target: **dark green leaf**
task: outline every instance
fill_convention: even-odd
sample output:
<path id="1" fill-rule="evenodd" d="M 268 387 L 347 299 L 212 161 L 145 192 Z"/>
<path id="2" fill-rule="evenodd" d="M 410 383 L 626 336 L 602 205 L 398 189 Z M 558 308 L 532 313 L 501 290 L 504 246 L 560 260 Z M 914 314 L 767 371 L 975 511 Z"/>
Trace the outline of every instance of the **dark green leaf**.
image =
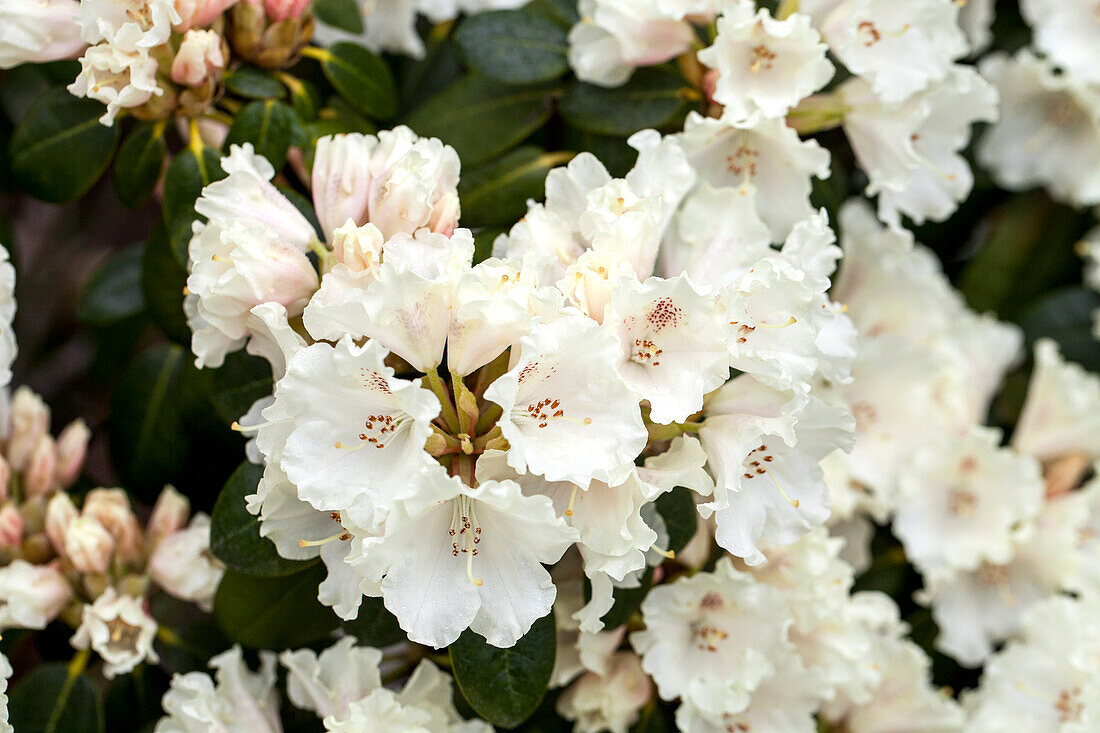
<path id="1" fill-rule="evenodd" d="M 488 227 L 479 230 L 475 236 L 475 247 L 473 261 L 474 264 L 478 264 L 491 256 L 493 246 L 497 238 L 502 234 L 506 233 L 507 230 L 497 227 Z"/>
<path id="2" fill-rule="evenodd" d="M 563 132 L 563 147 L 567 149 L 590 152 L 600 160 L 612 176 L 624 177 L 636 163 L 637 151 L 629 145 L 624 137 L 594 134 L 574 127 L 566 126 Z"/>
<path id="3" fill-rule="evenodd" d="M 20 185 L 31 195 L 48 202 L 62 202 L 74 200 L 86 193 L 105 171 L 113 155 L 119 139 L 119 126 L 106 127 L 97 120 L 106 111 L 103 104 L 94 100 L 77 98 L 63 88 L 51 88 L 37 98 L 14 132 L 10 143 L 13 173 Z"/>
<path id="4" fill-rule="evenodd" d="M 1020 324 L 1023 329 L 1029 353 L 1035 341 L 1040 338 L 1050 338 L 1057 342 L 1064 357 L 1096 373 L 1100 373 L 1100 341 L 1094 338 L 1092 332 L 1094 315 L 1100 308 L 1100 293 L 1079 285 L 1059 289 L 1044 295 L 1022 314 Z"/>
<path id="5" fill-rule="evenodd" d="M 274 578 L 260 578 L 228 569 L 220 584 L 215 599 L 214 614 L 220 628 L 232 640 L 249 647 L 272 649 L 294 648 L 322 639 L 336 628 L 339 620 L 331 610 L 320 604 L 317 598 L 318 586 L 325 578 L 327 572 L 323 564 L 317 563 L 296 574 Z"/>
<path id="6" fill-rule="evenodd" d="M 535 622 L 530 629 L 512 648 L 501 649 L 488 644 L 485 639 L 468 629 L 448 648 L 456 681 L 464 697 L 481 717 L 493 724 L 505 728 L 515 728 L 537 709 L 546 692 L 556 654 L 556 627 L 553 612 Z"/>
<path id="7" fill-rule="evenodd" d="M 124 371 L 112 393 L 109 427 L 111 452 L 114 466 L 129 488 L 147 497 L 154 497 L 164 484 L 180 473 L 186 464 L 190 447 L 189 435 L 184 426 L 182 375 L 185 369 L 194 369 L 187 363 L 191 356 L 178 346 L 158 345 L 143 352 Z"/>
<path id="8" fill-rule="evenodd" d="M 568 49 L 567 30 L 552 21 L 523 10 L 503 10 L 469 15 L 460 24 L 455 35 L 455 41 L 462 58 L 469 67 L 482 75 L 510 84 L 527 84 L 551 80 L 564 74 L 568 69 Z"/>
<path id="9" fill-rule="evenodd" d="M 420 135 L 436 137 L 453 146 L 466 166 L 476 164 L 510 148 L 544 125 L 551 115 L 552 101 L 558 92 L 554 87 L 513 87 L 478 76 L 467 76 L 459 80 L 412 112 L 405 121 Z"/>
<path id="10" fill-rule="evenodd" d="M 567 31 L 580 21 L 576 0 L 533 0 L 524 7 L 525 10 L 556 22 Z"/>
<path id="11" fill-rule="evenodd" d="M 664 521 L 669 537 L 669 551 L 678 552 L 684 548 L 695 534 L 697 527 L 697 511 L 691 490 L 684 487 L 676 487 L 671 491 L 663 494 L 657 498 L 655 502 L 657 511 Z"/>
<path id="12" fill-rule="evenodd" d="M 327 24 L 354 34 L 361 34 L 364 29 L 361 15 L 358 3 L 354 0 L 314 0 L 312 7 L 314 13 L 318 19 Z"/>
<path id="13" fill-rule="evenodd" d="M 66 663 L 47 663 L 36 668 L 14 686 L 9 697 L 9 721 L 15 731 L 22 733 L 93 733 L 104 730 L 103 712 L 92 681 L 86 674 L 70 674 Z"/>
<path id="14" fill-rule="evenodd" d="M 288 80 L 291 105 L 301 121 L 309 121 L 316 118 L 320 110 L 322 101 L 320 92 L 315 84 L 303 79 L 294 79 L 292 83 Z"/>
<path id="15" fill-rule="evenodd" d="M 207 384 L 210 399 L 217 416 L 227 426 L 245 414 L 255 401 L 272 393 L 272 376 L 270 364 L 263 358 L 238 351 L 226 356 L 223 366 L 215 370 L 203 370 L 209 380 Z"/>
<path id="16" fill-rule="evenodd" d="M 116 677 L 110 681 L 105 698 L 106 728 L 113 733 L 138 733 L 153 725 L 163 714 L 160 700 L 169 687 L 169 676 L 157 667 L 149 665 L 140 665 L 131 673 Z"/>
<path id="17" fill-rule="evenodd" d="M 613 629 L 627 622 L 638 609 L 652 585 L 653 567 L 647 567 L 637 588 L 616 588 L 613 593 L 614 603 L 601 619 L 607 629 Z"/>
<path id="18" fill-rule="evenodd" d="M 465 73 L 464 65 L 451 36 L 451 24 L 438 24 L 429 30 L 425 39 L 425 52 L 422 58 L 399 57 L 395 62 L 395 72 L 398 76 L 401 103 L 404 109 L 413 109 L 434 95 L 440 92 Z"/>
<path id="19" fill-rule="evenodd" d="M 464 172 L 459 184 L 463 225 L 475 227 L 510 225 L 526 214 L 528 199 L 542 199 L 546 176 L 550 169 L 568 162 L 573 154 L 566 152 L 547 153 L 538 147 L 524 146 L 508 152 L 498 159 Z"/>
<path id="20" fill-rule="evenodd" d="M 81 293 L 77 308 L 77 317 L 84 323 L 95 326 L 103 326 L 121 321 L 139 314 L 145 307 L 140 283 L 141 276 L 143 245 L 137 244 L 120 251 L 109 258 L 93 273 Z"/>
<path id="21" fill-rule="evenodd" d="M 628 83 L 616 88 L 604 88 L 577 81 L 568 88 L 561 102 L 560 112 L 568 124 L 590 132 L 607 135 L 627 136 L 641 129 L 660 128 L 674 124 L 687 108 L 688 101 L 695 92 L 678 76 L 664 70 L 651 68 L 637 70 Z"/>
<path id="22" fill-rule="evenodd" d="M 204 187 L 226 176 L 220 165 L 221 157 L 216 149 L 204 146 L 197 151 L 191 147 L 181 151 L 170 163 L 166 172 L 162 208 L 172 250 L 178 260 L 186 267 L 188 262 L 187 248 L 192 234 L 192 222 L 198 218 L 194 205 Z"/>
<path id="23" fill-rule="evenodd" d="M 209 615 L 202 618 L 168 627 L 164 625 L 160 626 L 155 644 L 155 648 L 160 658 L 161 665 L 170 672 L 182 674 L 194 671 L 206 671 L 209 659 L 231 647 L 231 642 L 226 638 Z"/>
<path id="24" fill-rule="evenodd" d="M 993 310 L 1002 318 L 1013 319 L 1039 295 L 1055 286 L 1076 281 L 1079 277 L 1080 262 L 1074 252 L 1074 246 L 1089 224 L 1088 216 L 1054 203 L 1041 191 L 1013 197 L 993 213 L 991 226 L 979 252 L 963 271 L 959 281 L 959 287 L 971 307 L 980 312 Z"/>
<path id="25" fill-rule="evenodd" d="M 172 251 L 163 221 L 159 220 L 154 226 L 145 245 L 142 263 L 141 284 L 147 311 L 154 322 L 173 341 L 189 347 L 192 335 L 183 310 L 183 292 L 188 274 Z"/>
<path id="26" fill-rule="evenodd" d="M 391 118 L 397 111 L 397 98 L 395 82 L 388 66 L 379 56 L 356 44 L 340 42 L 332 45 L 321 55 L 321 65 L 326 77 L 341 96 L 359 112 L 375 119 Z"/>
<path id="27" fill-rule="evenodd" d="M 407 640 L 405 632 L 401 629 L 397 620 L 385 607 L 381 598 L 371 597 L 363 597 L 357 618 L 342 623 L 343 630 L 357 638 L 361 644 L 377 647 L 383 647 Z"/>
<path id="28" fill-rule="evenodd" d="M 287 153 L 291 140 L 294 117 L 293 111 L 284 103 L 273 100 L 259 100 L 248 103 L 239 114 L 228 132 L 223 149 L 228 152 L 231 145 L 249 142 L 253 144 L 256 153 L 267 159 L 275 170 L 279 172 L 285 164 Z"/>
<path id="29" fill-rule="evenodd" d="M 665 720 L 660 707 L 656 704 L 656 700 L 652 700 L 641 712 L 638 722 L 631 729 L 631 733 L 666 733 L 670 730 Z"/>
<path id="30" fill-rule="evenodd" d="M 225 74 L 225 82 L 227 90 L 236 95 L 244 98 L 261 100 L 282 98 L 284 94 L 284 86 L 269 73 L 244 64 Z"/>
<path id="31" fill-rule="evenodd" d="M 141 123 L 133 130 L 122 144 L 114 165 L 113 180 L 116 193 L 122 203 L 129 208 L 135 208 L 147 202 L 151 196 L 161 174 L 167 154 L 167 147 L 164 137 L 165 123 Z"/>
<path id="32" fill-rule="evenodd" d="M 211 522 L 210 547 L 215 556 L 234 570 L 254 576 L 275 577 L 294 574 L 306 568 L 317 560 L 305 561 L 287 560 L 279 555 L 273 543 L 259 534 L 259 519 L 247 511 L 245 496 L 255 493 L 263 472 L 263 467 L 244 461 L 226 482 L 214 507 Z"/>

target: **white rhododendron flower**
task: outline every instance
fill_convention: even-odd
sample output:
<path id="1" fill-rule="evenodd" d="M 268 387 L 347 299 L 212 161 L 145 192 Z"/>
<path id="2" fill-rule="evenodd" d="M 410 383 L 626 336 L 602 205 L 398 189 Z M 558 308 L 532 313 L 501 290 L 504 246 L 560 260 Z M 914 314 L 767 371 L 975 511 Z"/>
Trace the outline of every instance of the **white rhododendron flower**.
<path id="1" fill-rule="evenodd" d="M 137 665 L 145 661 L 158 662 L 158 657 L 152 646 L 158 625 L 145 609 L 141 600 L 127 594 L 118 592 L 113 588 L 108 588 L 94 603 L 83 605 L 81 623 L 71 641 L 74 647 L 80 649 L 91 648 L 104 660 L 104 674 L 109 678 L 132 671 Z"/>
<path id="2" fill-rule="evenodd" d="M 756 10 L 752 1 L 728 2 L 717 22 L 718 33 L 713 45 L 698 54 L 699 61 L 719 72 L 713 98 L 725 106 L 725 114 L 734 119 L 745 119 L 758 111 L 767 117 L 781 117 L 800 101 L 826 84 L 833 77 L 833 65 L 825 57 L 827 48 L 817 31 L 811 28 L 809 16 L 796 13 L 783 20 L 777 20 L 765 9 Z"/>
<path id="3" fill-rule="evenodd" d="M 1057 198 L 1076 205 L 1100 204 L 1100 89 L 1073 75 L 1057 73 L 1050 61 L 1041 59 L 1025 48 L 1012 58 L 1000 53 L 985 57 L 979 67 L 983 75 L 996 86 L 1001 98 L 1001 119 L 981 139 L 978 150 L 979 159 L 1001 186 L 1014 190 L 1042 184 Z"/>
<path id="4" fill-rule="evenodd" d="M 234 647 L 210 659 L 209 666 L 216 670 L 214 679 L 202 671 L 174 675 L 169 690 L 165 693 L 162 703 L 167 716 L 158 721 L 154 729 L 155 733 L 227 733 L 231 731 L 246 730 L 258 733 L 281 733 L 282 729 L 278 711 L 278 692 L 275 687 L 276 675 L 276 658 L 272 652 L 260 652 L 260 669 L 253 673 L 245 664 L 240 647 Z"/>
<path id="5" fill-rule="evenodd" d="M 208 611 L 213 608 L 214 595 L 225 571 L 225 566 L 210 553 L 210 518 L 203 514 L 199 513 L 194 515 L 188 527 L 173 533 L 158 542 L 149 560 L 148 571 L 151 578 L 173 596 L 196 603 L 201 608 Z"/>
<path id="6" fill-rule="evenodd" d="M 635 67 L 653 65 L 675 57 L 689 48 L 693 38 L 692 26 L 683 20 L 683 13 L 667 13 L 660 0 L 645 0 L 627 5 L 610 0 L 581 0 L 577 8 L 582 20 L 572 28 L 569 37 L 569 58 L 574 71 L 581 80 L 604 86 L 619 86 L 630 77 Z"/>
<path id="7" fill-rule="evenodd" d="M 1071 0 L 1067 2 L 1055 2 L 1051 0 L 1021 0 L 1020 8 L 1024 18 L 1032 28 L 1034 33 L 1033 42 L 1036 48 L 1063 70 L 1092 84 L 1100 83 L 1100 72 L 1095 65 L 1095 52 L 1100 40 L 1100 25 L 1097 14 L 1097 8 L 1086 0 Z"/>
<path id="8" fill-rule="evenodd" d="M 0 631 L 11 628 L 43 629 L 68 605 L 73 593 L 71 586 L 60 570 L 52 565 L 33 565 L 23 559 L 16 559 L 0 569 L 0 595 L 4 600 L 0 605 Z"/>
<path id="9" fill-rule="evenodd" d="M 1012 445 L 1021 452 L 1045 461 L 1079 453 L 1089 460 L 1100 460 L 1100 378 L 1062 357 L 1055 342 L 1044 339 L 1035 343 L 1035 370 L 1030 380 L 1027 397 L 1012 438 Z"/>
<path id="10" fill-rule="evenodd" d="M 652 684 L 641 666 L 640 658 L 632 652 L 622 651 L 615 654 L 610 660 L 605 674 L 587 673 L 574 682 L 561 696 L 556 704 L 556 708 L 561 715 L 574 723 L 574 730 L 584 733 L 595 733 L 599 731 L 611 731 L 615 733 L 625 733 L 638 718 L 639 712 L 652 695 Z"/>
<path id="11" fill-rule="evenodd" d="M 44 0 L 40 2 L 26 2 L 22 0 L 5 0 L 0 6 L 0 68 L 7 69 L 28 62 L 38 63 L 76 57 L 88 45 L 81 37 L 81 27 L 73 20 L 81 3 L 74 0 Z"/>
<path id="12" fill-rule="evenodd" d="M 140 106 L 156 95 L 164 94 L 156 82 L 157 62 L 143 50 L 127 50 L 108 44 L 100 44 L 87 49 L 80 60 L 82 70 L 76 79 L 68 88 L 71 93 L 79 97 L 87 97 L 103 102 L 108 109 L 100 119 L 101 124 L 112 126 L 120 110 Z"/>

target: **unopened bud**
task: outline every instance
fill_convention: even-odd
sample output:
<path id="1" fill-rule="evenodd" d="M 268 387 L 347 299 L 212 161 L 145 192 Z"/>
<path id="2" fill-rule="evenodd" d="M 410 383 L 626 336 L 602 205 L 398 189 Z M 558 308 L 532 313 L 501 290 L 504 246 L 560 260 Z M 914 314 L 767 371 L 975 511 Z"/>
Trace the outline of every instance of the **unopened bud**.
<path id="1" fill-rule="evenodd" d="M 79 513 L 69 496 L 63 492 L 59 492 L 50 499 L 46 509 L 45 532 L 56 553 L 64 557 L 68 556 L 65 549 L 65 538 L 72 523 L 79 517 Z"/>
<path id="2" fill-rule="evenodd" d="M 238 0 L 175 0 L 174 5 L 181 19 L 180 23 L 173 28 L 181 32 L 189 29 L 209 25 L 230 7 L 235 4 Z"/>
<path id="3" fill-rule="evenodd" d="M 30 460 L 31 455 L 38 443 L 40 437 L 48 432 L 50 420 L 50 410 L 41 398 L 26 386 L 21 386 L 14 393 L 11 404 L 11 432 L 7 458 L 13 470 L 17 472 L 23 472 Z"/>
<path id="4" fill-rule="evenodd" d="M 270 21 L 275 22 L 290 20 L 295 20 L 301 17 L 310 4 L 310 0 L 263 0 L 263 5 L 265 13 Z"/>
<path id="5" fill-rule="evenodd" d="M 313 14 L 299 12 L 297 16 L 289 17 L 292 7 L 286 7 L 287 18 L 282 20 L 269 19 L 263 5 L 241 2 L 234 6 L 230 12 L 229 38 L 235 54 L 262 68 L 283 68 L 296 63 L 303 48 L 307 45 L 313 34 Z M 279 5 L 293 6 L 294 3 L 286 2 Z"/>
<path id="6" fill-rule="evenodd" d="M 346 223 L 333 232 L 333 260 L 343 264 L 353 271 L 360 272 L 375 269 L 380 265 L 383 242 L 383 235 L 375 225 L 369 223 L 362 226 L 358 226 L 349 218 Z"/>
<path id="7" fill-rule="evenodd" d="M 59 486 L 66 488 L 72 485 L 83 470 L 84 463 L 86 458 L 88 445 L 91 435 L 91 431 L 83 420 L 78 418 L 68 425 L 59 435 L 57 441 L 57 449 L 58 459 L 55 478 Z"/>
<path id="8" fill-rule="evenodd" d="M 13 504 L 9 503 L 0 508 L 0 548 L 16 547 L 22 543 L 24 526 L 22 515 Z"/>
<path id="9" fill-rule="evenodd" d="M 85 573 L 106 573 L 114 548 L 114 538 L 94 516 L 80 516 L 70 524 L 65 535 L 65 553 L 76 570 Z"/>
<path id="10" fill-rule="evenodd" d="M 147 546 L 151 549 L 164 537 L 185 526 L 190 514 L 189 500 L 170 485 L 166 485 L 159 496 L 147 524 L 146 533 Z"/>
<path id="11" fill-rule="evenodd" d="M 135 558 L 141 550 L 142 542 L 142 530 L 133 512 L 128 498 L 124 490 L 117 488 L 112 489 L 98 488 L 89 492 L 83 504 L 82 516 L 93 516 L 103 528 L 107 530 L 114 539 L 114 546 L 121 559 L 129 561 Z"/>
<path id="12" fill-rule="evenodd" d="M 175 83 L 190 87 L 198 87 L 208 79 L 217 77 L 224 68 L 226 61 L 222 36 L 214 31 L 193 29 L 186 32 L 171 65 L 171 78 Z"/>
<path id="13" fill-rule="evenodd" d="M 442 234 L 448 237 L 452 235 L 458 223 L 460 212 L 460 201 L 456 192 L 447 192 L 436 201 L 433 206 L 431 219 L 429 220 L 428 225 L 432 232 Z"/>
<path id="14" fill-rule="evenodd" d="M 56 444 L 51 436 L 47 433 L 40 436 L 37 444 L 31 454 L 24 473 L 24 484 L 28 496 L 44 496 L 56 487 L 55 479 L 56 469 L 58 461 Z"/>

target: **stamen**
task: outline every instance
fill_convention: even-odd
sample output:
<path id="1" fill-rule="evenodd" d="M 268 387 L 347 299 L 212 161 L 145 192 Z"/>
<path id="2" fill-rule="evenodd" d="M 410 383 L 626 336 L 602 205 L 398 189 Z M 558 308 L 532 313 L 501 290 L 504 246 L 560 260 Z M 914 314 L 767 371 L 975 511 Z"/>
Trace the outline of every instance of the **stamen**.
<path id="1" fill-rule="evenodd" d="M 573 516 L 574 512 L 573 510 L 576 497 L 579 489 L 578 485 L 574 484 L 571 493 L 569 501 L 568 506 L 565 512 L 565 516 Z"/>
<path id="2" fill-rule="evenodd" d="M 669 550 L 662 550 L 658 548 L 654 547 L 650 549 L 656 553 L 668 559 L 675 559 L 676 555 L 675 551 Z"/>
<path id="3" fill-rule="evenodd" d="M 772 480 L 782 497 L 794 508 L 799 508 L 800 504 L 797 499 L 792 499 L 785 491 L 779 483 L 772 472 L 765 468 L 764 471 Z"/>
<path id="4" fill-rule="evenodd" d="M 788 327 L 795 324 L 797 322 L 795 317 L 791 316 L 787 321 L 781 324 L 771 324 L 763 322 L 757 322 L 755 326 L 765 328 L 780 329 Z"/>
<path id="5" fill-rule="evenodd" d="M 320 546 L 336 540 L 346 541 L 350 539 L 351 535 L 343 529 L 341 531 L 329 537 L 319 540 L 307 540 L 303 539 L 299 540 L 299 546 L 304 548 L 305 547 Z"/>

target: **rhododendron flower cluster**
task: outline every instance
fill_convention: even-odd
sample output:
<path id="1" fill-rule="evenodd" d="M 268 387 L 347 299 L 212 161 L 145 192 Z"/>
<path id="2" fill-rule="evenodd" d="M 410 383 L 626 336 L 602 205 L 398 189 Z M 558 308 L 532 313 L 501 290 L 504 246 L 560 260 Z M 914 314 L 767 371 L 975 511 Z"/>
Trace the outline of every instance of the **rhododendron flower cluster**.
<path id="1" fill-rule="evenodd" d="M 345 135 L 321 141 L 314 164 L 313 195 L 323 240 L 269 182 L 271 168 L 248 147 L 235 148 L 223 164 L 231 176 L 206 188 L 196 207 L 208 220 L 194 226 L 188 296 L 198 363 L 216 363 L 240 345 L 269 358 L 277 378 L 274 393 L 240 421 L 262 457 L 266 472 L 250 507 L 261 517 L 261 530 L 288 559 L 320 554 L 330 572 L 318 596 L 344 618 L 355 618 L 362 595 L 381 596 L 412 641 L 443 648 L 468 627 L 499 647 L 510 647 L 555 603 L 555 585 L 545 569 L 576 545 L 593 599 L 575 613 L 582 631 L 599 632 L 615 586 L 634 584 L 660 540 L 645 507 L 676 485 L 688 486 L 706 499 L 699 511 L 716 519 L 719 544 L 754 565 L 763 561 L 759 543 L 791 544 L 828 518 L 827 496 L 818 460 L 849 445 L 853 422 L 845 409 L 822 402 L 816 382 L 844 383 L 854 350 L 852 325 L 825 293 L 838 250 L 823 213 L 795 223 L 781 251 L 756 242 L 756 253 L 720 282 L 695 283 L 691 261 L 677 274 L 660 261 L 663 244 L 676 236 L 677 212 L 697 195 L 714 207 L 739 195 L 700 183 L 684 140 L 647 131 L 632 138 L 640 159 L 625 179 L 613 179 L 593 156 L 582 155 L 547 177 L 547 199 L 494 244 L 495 257 L 475 263 L 471 232 L 458 227 L 458 158 L 449 147 L 399 128 L 373 137 Z"/>

